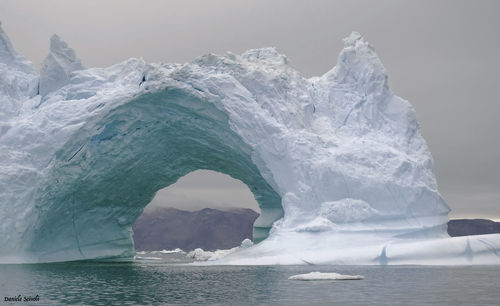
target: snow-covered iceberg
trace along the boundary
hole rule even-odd
[[[0,28],[0,262],[46,262],[111,257],[134,257],[130,227],[158,190],[173,183],[186,174],[197,169],[209,169],[227,174],[248,184],[263,212],[254,225],[254,237],[258,244],[222,258],[220,263],[239,264],[351,263],[357,264],[438,263],[500,263],[500,234],[450,239],[446,233],[449,208],[438,193],[431,155],[419,129],[414,110],[409,103],[390,92],[384,68],[371,46],[356,32],[347,37],[336,67],[320,77],[306,78],[289,66],[287,58],[272,48],[250,50],[240,55],[205,55],[185,64],[149,64],[140,59],[131,59],[107,68],[85,68],[72,49],[57,36],[52,37],[50,50],[39,76],[25,58],[14,50],[7,36]]]

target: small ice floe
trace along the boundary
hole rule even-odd
[[[337,273],[332,272],[330,273],[314,272],[310,272],[310,273],[294,275],[289,277],[288,279],[293,280],[311,281],[314,280],[360,280],[364,279],[364,277],[360,275],[345,275]]]
[[[162,258],[156,257],[149,257],[135,256],[135,259],[138,260],[162,260]]]

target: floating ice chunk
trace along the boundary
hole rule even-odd
[[[240,246],[229,249],[218,250],[212,251],[206,251],[200,248],[198,248],[188,253],[186,256],[193,259],[197,261],[211,261],[220,259],[241,249],[247,249],[253,246],[253,242],[249,239],[244,239]]]
[[[156,257],[151,257],[147,256],[149,257],[143,256],[145,257],[141,256],[135,256],[135,259],[138,260],[162,260],[162,258]]]
[[[163,250],[159,251],[160,253],[165,254],[183,253],[187,253],[186,252],[179,248],[177,248],[173,250]]]
[[[248,239],[244,239],[241,244],[240,247],[241,248],[248,248],[252,246],[253,246],[253,242],[250,239],[246,238]]]
[[[240,248],[238,247],[222,250],[209,251],[206,251],[200,248],[198,248],[188,253],[186,256],[195,260],[196,261],[211,261],[219,259],[224,257],[234,252]]]
[[[210,251],[206,251],[201,248],[196,248],[196,249],[187,253],[186,257],[189,258],[193,259],[196,261],[206,261],[212,258],[215,254],[215,252]]]
[[[360,280],[364,279],[364,277],[360,275],[345,275],[337,273],[332,272],[330,273],[314,272],[310,272],[310,273],[294,275],[289,277],[288,279],[293,280],[311,281],[314,280]]]

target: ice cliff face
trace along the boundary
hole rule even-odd
[[[111,67],[85,69],[72,50],[55,35],[51,40],[51,50],[43,65],[40,77],[36,76],[30,63],[14,50],[5,33],[0,31],[0,106],[2,122],[0,128],[0,261],[5,262],[41,262],[110,257],[130,257],[133,252],[130,227],[158,190],[171,184],[184,175],[198,169],[210,169],[231,175],[247,184],[263,211],[254,226],[254,236],[260,244],[224,258],[224,263],[244,264],[351,263],[357,264],[426,263],[499,263],[500,240],[498,235],[477,238],[449,238],[446,233],[448,207],[438,193],[431,155],[420,133],[415,113],[410,104],[390,92],[384,68],[371,46],[356,32],[347,37],[336,67],[321,77],[306,79],[288,65],[287,58],[272,48],[251,50],[239,55],[207,55],[185,64],[148,64],[140,59],[131,59]],[[436,246],[445,246],[443,251],[436,251]]]

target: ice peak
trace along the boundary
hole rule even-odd
[[[43,63],[40,75],[40,94],[44,96],[62,87],[69,81],[71,72],[79,70],[85,69],[80,60],[76,55],[73,49],[69,47],[67,43],[62,40],[58,35],[54,34],[50,40],[50,51]]]
[[[81,61],[77,58],[75,53],[73,49],[69,47],[67,43],[60,38],[57,34],[54,34],[50,39],[50,52],[55,53],[61,56],[65,56],[66,58],[72,62],[78,62],[80,66],[81,65]],[[82,68],[83,70],[83,66],[81,66]]]
[[[36,95],[38,87],[38,78],[33,67],[32,63],[16,51],[8,36],[2,28],[0,22],[0,120],[1,124],[11,116],[19,113],[19,110],[22,106],[23,101]]]
[[[341,52],[338,58],[337,65],[335,69],[334,78],[337,83],[354,84],[358,90],[367,94],[373,93],[377,95],[387,93],[388,89],[386,70],[376,53],[374,48],[357,32],[353,31],[349,36],[344,39],[344,48]]]
[[[4,64],[10,67],[15,67],[15,68],[29,74],[34,74],[34,70],[31,62],[29,61],[15,50],[8,36],[3,29],[1,21],[0,22],[0,63]]]
[[[359,32],[353,31],[350,35],[343,39],[344,43],[344,47],[351,47],[355,46],[356,42],[361,41],[359,42],[364,42],[364,40],[362,36]]]
[[[0,58],[4,61],[12,60],[16,54],[17,53],[14,49],[10,40],[5,32],[1,26],[1,21],[0,24],[0,53],[1,57]]]
[[[67,43],[62,40],[57,34],[53,34],[50,39],[50,51],[55,51],[59,49],[65,48],[69,48],[68,47]]]

